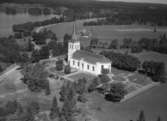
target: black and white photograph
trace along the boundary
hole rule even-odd
[[[0,121],[167,121],[167,0],[0,0]]]

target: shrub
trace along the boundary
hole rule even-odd
[[[0,74],[3,70],[1,66],[0,64]]]
[[[144,73],[151,77],[153,81],[158,82],[165,82],[165,78],[166,80],[165,76],[165,72],[166,74],[165,69],[165,64],[162,62],[147,61],[144,61],[142,65],[142,66]]]
[[[71,73],[71,70],[70,65],[66,65],[68,66],[65,66],[64,71],[65,74],[67,74]]]
[[[82,94],[78,96],[78,101],[84,103],[87,101],[87,100],[84,94]]]
[[[140,112],[139,117],[137,121],[147,121],[145,119],[145,115],[143,110],[141,111]]]
[[[100,75],[99,76],[100,82],[102,83],[106,83],[110,81],[110,77],[109,79],[108,75],[104,74]]]
[[[54,119],[59,116],[59,109],[56,96],[54,98],[53,97],[52,106],[50,110],[50,114],[49,115],[51,119]]]
[[[105,98],[105,99],[110,101],[117,102],[121,101],[121,99],[123,99],[126,93],[126,91],[124,85],[121,83],[113,83],[110,85],[110,89],[107,93],[106,91]]]
[[[108,48],[111,49],[117,49],[119,45],[118,40],[116,39],[114,39],[110,44]]]
[[[134,53],[138,53],[142,52],[143,48],[141,46],[138,42],[133,42],[131,46],[131,52]]]
[[[117,68],[120,69],[126,70],[129,71],[136,71],[139,66],[140,66],[140,62],[138,58],[135,57],[130,55],[118,53],[112,52],[103,51],[102,53],[101,51],[101,54],[108,58],[112,61],[112,66]]]
[[[80,79],[79,79],[76,84],[75,86],[76,90],[77,93],[82,95],[85,91],[86,93],[86,86],[87,80],[84,78]]]
[[[61,71],[63,68],[63,61],[62,60],[58,60],[56,63],[56,69],[57,71]]]
[[[95,90],[99,84],[99,82],[98,78],[94,78],[88,87],[88,92],[92,92],[95,91]]]
[[[0,117],[4,117],[15,113],[17,109],[18,103],[15,101],[8,101],[4,106],[0,107]]]

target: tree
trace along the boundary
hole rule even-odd
[[[34,115],[38,114],[40,109],[39,103],[35,101],[34,101],[30,102],[30,103],[27,108],[29,108],[27,110],[29,111]]]
[[[43,11],[44,15],[48,15],[51,14],[51,10],[48,8],[44,8]]]
[[[29,62],[30,59],[27,53],[22,53],[24,54],[20,55],[20,60],[22,63],[26,63]]]
[[[139,117],[137,121],[145,121],[145,117],[143,109],[142,111],[140,111]]]
[[[90,84],[89,84],[88,88],[88,92],[91,92],[95,90],[100,83],[99,78],[94,78]]]
[[[109,46],[109,49],[117,49],[119,45],[118,41],[119,40],[116,39],[112,40],[112,41]]]
[[[73,108],[71,104],[71,101],[68,101],[66,100],[63,105],[62,110],[62,114],[64,117],[66,121],[74,121],[73,112],[74,114]]]
[[[166,34],[164,34],[160,36],[159,45],[158,52],[163,53],[167,53],[167,39]]]
[[[71,36],[70,35],[66,33],[64,36],[64,41],[63,42],[64,48],[66,51],[67,53],[68,49],[68,43],[71,38]]]
[[[111,52],[104,51],[99,54],[101,54],[110,59],[112,63],[112,66],[117,68],[120,69],[131,71],[136,71],[140,65],[140,62],[138,58],[130,55],[126,55],[121,53]]]
[[[53,56],[57,56],[67,53],[67,52],[63,44],[59,42],[55,41],[50,41],[48,44],[48,46],[49,50],[53,50],[52,51]]]
[[[126,93],[127,93],[125,89],[125,86],[121,83],[112,83],[110,86],[110,88],[108,92],[106,92],[105,97],[105,99],[110,101],[117,102],[121,101],[121,99],[123,99]]]
[[[45,36],[45,32],[40,32],[38,33],[34,32],[32,36],[33,37],[33,41],[38,45],[41,45],[46,44],[46,38],[43,36]]]
[[[80,102],[84,103],[88,100],[87,99],[85,94],[80,94],[79,96],[78,94],[78,99],[76,99]]]
[[[85,92],[86,92],[86,86],[87,80],[84,78],[80,78],[82,79],[78,79],[78,81],[76,83],[76,92],[81,95]]]
[[[64,101],[66,97],[66,96],[68,93],[68,89],[67,89],[65,84],[63,84],[60,89],[60,93],[59,91],[60,97],[60,101]]]
[[[134,40],[131,44],[131,52],[134,53],[138,53],[142,52],[143,49],[139,43],[135,41]]]
[[[52,50],[57,47],[57,41],[50,41],[50,43],[49,41],[47,45],[50,50]]]
[[[14,114],[16,112],[18,103],[17,103],[16,99],[15,101],[8,101],[5,106],[5,112],[8,114]]]
[[[40,52],[37,50],[33,50],[32,53],[31,58],[31,62],[39,62],[40,58]]]
[[[64,47],[62,43],[54,41],[52,41],[48,43],[48,46],[50,50],[52,50],[53,57],[54,56],[58,56],[64,54],[68,53],[67,52]]]
[[[68,83],[63,87],[67,88],[64,90],[66,90],[63,96],[64,96],[64,103],[62,107],[62,114],[65,118],[67,121],[74,121],[74,116],[73,116],[76,111],[76,100],[77,102],[76,97],[75,87],[74,83],[70,82],[66,82]],[[62,95],[64,93],[61,93],[61,97]]]
[[[165,76],[166,72],[165,71],[165,64],[162,62],[147,61],[144,61],[142,65],[142,67],[144,71],[144,73],[151,77],[153,81],[160,82],[165,82]]]
[[[46,59],[49,58],[49,53],[50,55],[48,46],[44,46],[39,50],[34,50],[32,51],[31,60],[33,62],[38,62],[42,59]]]
[[[161,121],[161,117],[159,116],[158,115],[157,121]]]
[[[49,50],[48,46],[43,46],[39,51],[39,59],[45,59],[49,58],[49,53],[50,55]]]
[[[50,81],[46,81],[45,84],[45,93],[46,95],[50,95],[51,93],[49,82]]]
[[[22,62],[21,56],[20,49],[19,45],[17,44],[15,39],[12,37],[3,37],[5,38],[0,38],[0,48],[1,60],[2,62],[9,63]]]
[[[19,121],[35,121],[35,117],[33,113],[29,107],[27,107],[25,111],[21,116],[20,114]]]
[[[92,40],[90,42],[90,47],[92,48],[96,48],[98,44],[99,40],[96,38],[92,38]]]
[[[23,114],[24,111],[22,105],[19,103],[18,102],[16,113],[17,117],[18,117]]]
[[[63,68],[63,60],[59,60],[57,61],[56,62],[56,69],[57,71],[61,71]]]
[[[57,38],[55,34],[50,30],[47,30],[45,29],[37,33],[35,31],[32,35],[33,37],[33,41],[38,45],[48,44],[47,43],[47,39],[54,40],[52,41],[57,41]]]
[[[102,75],[99,75],[100,82],[102,83],[106,83],[110,81],[110,77],[109,79],[108,75],[104,74],[100,74]]]
[[[123,40],[123,45],[120,47],[125,48],[130,48],[131,47],[132,39],[130,38],[126,38],[124,39]]]
[[[64,69],[64,73],[67,74],[71,73],[71,69],[70,65],[66,65]]]
[[[65,117],[62,115],[60,116],[58,121],[66,121]]]
[[[91,50],[91,46],[90,48],[89,46],[84,48],[81,50],[85,50],[85,51],[93,53],[92,48]]]
[[[40,64],[36,63],[38,64],[30,64],[25,66],[22,71],[23,76],[22,80],[24,84],[25,83],[30,91],[37,92],[41,92],[43,90],[48,90],[49,86],[48,77],[49,75],[47,71],[46,71],[44,66]]]
[[[3,70],[1,66],[0,64],[0,74]]]
[[[59,117],[59,109],[56,96],[54,96],[52,103],[52,105],[49,116],[50,116],[51,119],[55,119],[55,118]]]
[[[154,74],[152,78],[155,82],[156,81],[164,83],[166,80],[166,75],[165,68],[165,64],[163,62],[159,62],[158,64],[157,62],[157,66],[156,70],[155,75]]]

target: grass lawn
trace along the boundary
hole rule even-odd
[[[126,81],[123,77],[119,76],[113,76],[112,78],[113,80],[121,82]]]
[[[94,116],[100,121],[128,121],[131,119],[136,120],[139,114],[140,109],[145,111],[146,119],[148,121],[156,121],[157,117],[157,116],[161,116],[162,120],[165,121],[167,120],[167,95],[167,84],[163,84],[159,86],[158,86],[140,94],[137,96],[127,101],[120,103],[114,103],[106,101],[103,96],[97,93],[93,93],[89,95],[90,106],[89,104],[90,109],[94,112]],[[101,108],[101,111],[95,109],[100,108]]]
[[[85,79],[89,81],[90,80],[91,80],[97,76],[87,73],[83,72],[78,72],[80,73],[77,73],[73,75],[67,76],[69,78],[74,79],[72,80],[77,81],[79,79],[85,78]]]
[[[152,82],[150,78],[144,75],[139,74],[135,74],[132,76],[128,77],[128,78],[130,81],[141,85],[144,86],[151,83]]]
[[[133,85],[127,85],[126,89],[127,91],[127,93],[132,93],[130,92],[136,91],[136,87]]]
[[[112,67],[111,72],[115,75],[127,75],[131,73],[128,71],[122,70]]]
[[[22,76],[18,70],[17,70],[15,71],[14,71],[9,75],[5,78],[1,80],[0,87],[0,94],[5,94],[14,92],[18,90],[24,89],[25,87],[25,86],[21,81],[20,79]]]

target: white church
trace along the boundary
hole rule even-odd
[[[68,46],[68,61],[71,68],[75,68],[81,71],[83,71],[88,72],[92,74],[97,75],[101,74],[103,69],[107,69],[110,73],[111,71],[111,61],[107,58],[101,55],[100,55],[86,51],[79,49],[81,48],[80,45],[79,34],[78,36],[76,32],[75,23],[73,27],[72,39],[69,41]]]

